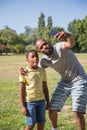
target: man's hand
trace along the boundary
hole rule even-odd
[[[24,75],[28,72],[27,71],[25,68],[21,67],[20,67],[18,71],[20,77],[20,75]]]
[[[70,34],[63,31],[62,31],[58,33],[53,37],[60,41],[65,41],[70,35]]]
[[[71,34],[66,32],[64,32],[62,31],[58,33],[53,37],[60,41],[65,41],[64,48],[67,49],[71,49],[74,45],[75,47],[75,40]]]

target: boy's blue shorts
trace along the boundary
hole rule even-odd
[[[38,100],[40,101],[26,102],[25,105],[27,109],[26,122],[27,125],[30,126],[35,125],[37,123],[45,123],[45,107],[46,109],[45,104],[45,100]]]

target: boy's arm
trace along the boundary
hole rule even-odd
[[[28,114],[27,113],[27,112],[26,108],[24,104],[25,100],[25,83],[21,82],[20,83],[20,96],[19,94],[21,108],[23,116],[24,115]]]
[[[47,85],[47,82],[45,80],[43,83],[43,91],[45,95],[46,103],[47,101],[46,108],[47,109],[49,109],[49,93]]]

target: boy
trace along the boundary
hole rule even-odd
[[[31,50],[27,52],[26,57],[27,61],[29,64],[29,65],[26,69],[26,73],[23,75],[20,70],[19,74],[20,90],[20,103],[23,116],[24,115],[26,115],[26,126],[25,130],[33,130],[34,127],[37,122],[37,130],[42,130],[44,129],[45,117],[45,98],[47,103],[46,105],[46,109],[48,109],[49,103],[49,95],[47,86],[46,77],[46,73],[44,69],[38,67],[38,65],[39,59],[38,54],[36,50]]]

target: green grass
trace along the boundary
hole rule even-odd
[[[18,74],[18,68],[21,66],[26,66],[27,64],[26,59],[24,55],[20,56],[16,55],[18,56],[0,56],[0,130],[24,130],[25,124],[25,116],[22,115],[21,112],[19,101],[19,91]],[[71,104],[71,97],[69,97],[65,104],[65,105],[61,113],[59,113],[58,122],[58,124],[60,128],[60,130],[77,130],[76,122],[75,122],[72,111]],[[50,96],[51,98],[51,95],[53,92],[57,83],[60,79],[60,78],[59,74],[50,68],[47,68],[46,70],[47,74],[48,84]],[[87,54],[76,54],[76,55],[84,68],[86,71],[87,73]],[[48,115],[48,110],[46,113],[46,121],[47,119],[45,126],[45,130],[51,130],[51,126],[50,121]],[[86,130],[87,128],[87,118],[85,114],[86,124]]]

